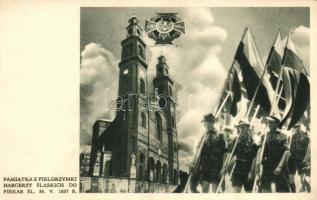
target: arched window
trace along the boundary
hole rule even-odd
[[[143,79],[140,79],[140,92],[141,94],[145,94],[145,83]]]
[[[159,161],[157,161],[156,168],[156,182],[161,182],[161,162]]]
[[[143,113],[141,113],[141,124],[143,128],[146,128],[146,115]]]
[[[156,112],[155,114],[156,120],[156,137],[160,142],[162,139],[162,120],[160,114]]]
[[[165,183],[167,183],[167,165],[165,164],[163,164],[163,172],[162,176],[164,176],[162,178],[162,182]]]
[[[143,177],[144,171],[143,173],[144,167],[144,154],[142,153],[141,152],[140,157],[139,172],[139,180],[144,180],[144,175]]]
[[[108,177],[106,176],[111,176],[112,174],[112,162],[113,161],[109,160],[105,162],[104,171],[105,169],[105,176]]]
[[[152,181],[154,180],[154,176],[155,164],[153,157],[150,157],[148,161],[148,180]]]
[[[144,49],[141,45],[138,45],[138,49],[139,55],[143,58],[145,58]]]

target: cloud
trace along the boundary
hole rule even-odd
[[[94,84],[102,79],[105,79],[105,74],[113,73],[117,72],[116,67],[115,68],[116,63],[115,59],[112,53],[106,49],[102,48],[100,44],[92,43],[91,43],[87,45],[86,46],[81,55],[82,57],[81,61],[80,80],[81,85],[90,85]],[[108,82],[111,80],[107,81]]]
[[[213,15],[212,15],[210,10],[205,8],[189,8],[185,10],[186,15],[183,16],[186,16],[186,21],[190,21],[190,25],[192,26],[199,27],[203,27],[204,25],[208,25],[212,24],[214,20]]]
[[[211,45],[219,44],[220,43],[224,41],[227,37],[227,32],[223,29],[220,27],[207,27],[205,28],[194,28],[188,33],[188,37],[192,40],[197,44],[209,47]]]
[[[192,162],[195,146],[200,139],[204,130],[204,128],[200,122],[204,114],[211,112],[214,105],[219,94],[218,93],[226,76],[226,72],[225,68],[219,60],[218,56],[222,51],[222,45],[227,37],[227,33],[224,29],[213,24],[214,19],[210,10],[206,8],[193,8],[186,9],[178,15],[186,19],[186,34],[175,41],[178,46],[166,46],[154,47],[154,42],[146,36],[142,38],[149,47],[147,54],[148,64],[148,80],[151,84],[156,72],[157,59],[161,54],[166,57],[169,68],[169,72],[175,81],[174,83],[175,93],[177,97],[177,121],[180,169],[188,170],[188,164]],[[92,43],[85,47],[82,53],[81,70],[81,142],[86,144],[90,142],[92,125],[97,118],[112,117],[114,115],[104,109],[96,108],[96,98],[101,99],[99,94],[104,94],[106,88],[117,88],[111,91],[115,98],[117,94],[118,62],[114,57],[112,53],[98,44]],[[103,103],[103,107],[109,105],[112,101],[108,99]],[[150,84],[149,92],[153,95],[154,91],[154,86]]]
[[[190,154],[187,152],[181,149],[180,148],[178,152],[179,160],[179,164],[180,162],[179,169],[179,170],[184,171],[188,171],[191,164],[193,162],[191,158],[191,154]]]
[[[188,165],[192,160],[195,146],[200,139],[204,130],[204,128],[200,122],[204,114],[211,112],[216,100],[219,95],[218,93],[226,76],[226,72],[225,68],[219,60],[218,56],[222,51],[222,43],[227,39],[227,33],[224,29],[213,24],[214,19],[210,10],[205,8],[192,8],[186,10],[178,15],[186,16],[186,34],[175,41],[178,47],[172,46],[150,47],[151,54],[149,64],[148,77],[155,77],[155,67],[157,63],[157,58],[162,54],[166,57],[169,67],[170,75],[174,78],[177,85],[177,123],[179,147],[179,156],[180,168],[184,170],[188,170]],[[153,45],[153,41],[145,37],[145,42],[151,46]],[[150,91],[154,91],[154,88],[150,88]]]
[[[210,88],[215,87],[215,84],[211,84],[211,82],[218,83],[222,82],[224,78],[226,72],[223,69],[223,67],[218,57],[214,54],[210,53],[208,57],[203,61],[199,67],[193,69],[192,72],[193,78],[198,79],[202,85],[203,84],[206,87]]]
[[[295,28],[292,36],[293,40],[297,42],[298,44],[298,46],[304,46],[309,45],[310,41],[310,29],[302,25],[300,26],[299,26]]]
[[[81,53],[80,83],[80,118],[81,144],[91,144],[92,126],[96,119],[101,118],[113,118],[114,114],[110,106],[113,102],[115,95],[117,95],[117,79],[118,70],[117,61],[111,52],[105,49],[99,44],[93,43],[89,43]]]
[[[183,115],[179,123],[178,124],[178,129],[179,139],[180,143],[186,143],[187,140],[189,142],[188,138],[189,138],[193,136],[197,139],[200,137],[198,137],[203,131],[204,130],[202,125],[201,122],[202,117],[204,113],[203,111],[196,109],[197,110],[192,109],[194,110],[190,110]]]
[[[181,142],[178,143],[178,147],[180,150],[184,150],[184,152],[186,152],[190,154],[194,153],[193,152],[193,150],[192,146],[187,143]]]
[[[302,25],[295,28],[292,35],[293,42],[294,42],[296,46],[300,57],[303,61],[303,63],[305,66],[308,72],[310,71],[310,29]]]

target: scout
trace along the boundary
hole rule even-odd
[[[288,192],[290,191],[288,183],[286,171],[283,162],[281,162],[285,152],[288,150],[287,143],[287,137],[285,134],[278,130],[278,126],[280,122],[279,118],[275,117],[276,116],[266,117],[269,130],[267,137],[267,140],[265,141],[264,150],[262,161],[263,167],[263,173],[261,177],[261,189],[263,193],[268,192],[272,192],[271,185],[274,181],[275,184],[276,192]],[[258,150],[261,151],[261,148]]]
[[[303,179],[303,169],[305,166],[304,160],[308,150],[308,146],[310,141],[309,137],[307,133],[306,128],[303,124],[298,124],[294,127],[295,131],[295,132],[291,140],[290,150],[291,154],[289,160],[288,159],[289,177],[289,181],[292,192],[296,192],[295,177],[296,172],[297,170],[301,178],[302,181]]]
[[[202,190],[203,193],[208,193],[209,191],[210,183],[212,186],[212,192],[216,192],[221,176],[224,172],[223,166],[227,153],[226,143],[222,134],[218,134],[214,126],[215,120],[216,120],[213,114],[209,114],[204,116],[203,122],[206,129],[207,136],[203,144],[201,155],[201,164]]]
[[[257,154],[258,146],[254,141],[252,131],[251,131],[249,122],[246,120],[241,120],[238,125],[238,129],[239,137],[237,145],[233,154],[235,157],[235,161],[236,163],[232,173],[231,181],[232,183],[233,191],[240,194],[243,185],[246,192],[252,192],[253,180],[252,182],[253,177],[251,171],[252,166]]]

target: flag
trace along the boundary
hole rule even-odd
[[[226,89],[231,92],[231,95],[229,100],[227,104],[227,109],[232,116],[236,116],[238,112],[237,103],[238,102],[242,99],[241,98],[242,93],[239,81],[237,72],[233,66],[232,72],[229,75]]]
[[[270,81],[274,90],[278,94],[279,94],[281,90],[281,97],[282,98],[278,97],[276,105],[277,104],[279,109],[284,110],[286,105],[285,98],[285,94],[283,86],[283,84],[279,84],[279,88],[278,89],[276,88],[279,80],[280,78],[280,82],[283,83],[283,80],[281,74],[281,68],[283,53],[283,45],[280,34],[280,31],[279,31],[272,47],[271,48],[266,64],[267,66],[267,72],[270,76]]]
[[[266,71],[262,63],[255,44],[250,31],[249,28],[246,28],[244,36],[238,47],[235,57],[236,62],[239,64],[241,71],[242,81],[246,89],[247,99],[251,101],[254,97],[254,104],[259,105],[262,109],[268,113],[270,112],[273,101],[274,95],[274,90],[271,84],[269,79],[269,75]],[[255,93],[257,89],[257,94]]]
[[[281,122],[280,127],[287,122],[289,118],[290,121],[288,125],[288,129],[292,128],[300,119],[304,114],[308,106],[310,99],[310,83],[307,71],[301,60],[298,55],[295,45],[292,40],[290,33],[289,32],[287,43],[284,51],[284,55],[282,63],[283,69],[283,78],[289,78],[289,82],[290,86],[288,90],[291,96],[292,103],[291,103],[289,111],[285,114],[283,119]]]
[[[274,89],[276,88],[277,84],[277,83],[281,69],[281,66],[283,54],[283,46],[280,34],[280,32],[279,31],[272,47],[271,48],[267,61],[266,66],[267,64],[267,69],[268,73],[270,76],[270,81]]]
[[[236,62],[234,62],[232,67],[229,72],[227,80],[225,84],[225,88],[223,93],[220,99],[220,102],[223,102],[228,92],[230,92],[230,96],[227,101],[224,107],[225,111],[229,111],[228,112],[231,116],[236,117],[237,115],[241,115],[241,112],[243,112],[245,105],[244,105],[247,101],[245,97],[246,95],[246,90],[243,84],[242,79],[241,71],[239,67]],[[217,111],[220,107],[220,106],[219,104]]]
[[[232,103],[233,104],[240,100],[241,94],[240,88],[239,85],[239,80],[238,80],[236,71],[234,69],[234,63],[233,63],[228,73],[226,81],[224,86],[223,93],[222,93],[217,106],[216,111],[218,111],[219,110],[221,106],[221,102],[222,102],[225,100],[228,93],[228,92],[232,92],[231,93],[224,106],[222,109],[222,111],[227,111],[234,116],[236,113],[237,112],[236,107],[232,107]]]
[[[284,123],[285,124],[287,119],[289,119],[289,117],[291,114],[291,110],[293,106],[293,104],[296,88],[296,74],[294,74],[294,72],[292,68],[284,67],[282,67],[282,73],[281,75],[283,80],[282,84],[284,92],[285,104],[284,110],[283,111],[282,120],[280,124],[280,127],[282,127]]]

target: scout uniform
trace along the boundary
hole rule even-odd
[[[308,147],[310,140],[305,127],[301,124],[297,124],[294,128],[296,129],[296,133],[292,136],[290,148],[291,155],[288,161],[288,167],[290,175],[290,186],[292,190],[292,192],[296,192],[296,186],[294,182],[294,177],[297,170],[302,179],[303,175],[304,177],[305,170],[303,170],[306,164],[304,161],[308,151]],[[302,183],[303,185],[303,180]]]
[[[303,174],[301,178],[302,186],[301,190],[302,192],[306,191],[307,192],[311,192],[310,180],[311,172],[311,160],[310,145],[308,148],[308,153],[307,151],[306,157],[303,162],[304,162],[304,166],[302,170]]]
[[[202,180],[205,181],[209,182],[213,184],[218,184],[220,180],[221,177],[220,172],[223,166],[223,157],[226,152],[227,152],[226,143],[224,139],[223,134],[217,134],[216,130],[214,129],[212,130],[208,130],[206,134],[207,134],[206,139],[203,144],[204,145],[202,149],[201,156],[201,172]],[[206,116],[205,115],[204,120],[215,120],[213,115],[211,114],[210,114]]]
[[[233,127],[229,126],[226,125],[223,130],[224,130],[224,138],[226,142],[227,146],[227,149],[231,149],[234,144],[235,138],[236,137],[233,132]]]
[[[226,148],[226,144],[222,134],[221,135],[217,135],[216,130],[212,130],[207,132],[207,138],[204,143],[204,145],[202,151],[201,170],[202,168],[202,179],[209,182],[213,184],[218,184],[220,180],[220,172],[222,168],[223,162],[223,158],[224,154],[227,150]]]
[[[226,148],[228,149],[232,149],[234,144],[236,135],[235,136],[234,129],[232,126],[225,125],[224,129],[223,127],[223,132],[224,138],[226,142]],[[226,180],[224,179],[221,186],[223,192],[224,190],[225,192],[226,186]],[[228,165],[228,171],[231,171],[234,165],[234,162],[230,162]]]
[[[234,156],[236,156],[236,165],[232,174],[231,180],[232,184],[232,187],[237,187],[241,188],[243,185],[246,192],[250,192],[252,191],[253,181],[248,179],[248,176],[251,170],[252,164],[253,161],[257,154],[258,149],[258,145],[254,142],[252,133],[249,128],[249,122],[244,120],[240,121],[239,126],[245,125],[248,126],[248,132],[246,132],[240,133],[239,141],[238,142],[235,150],[233,153]]]
[[[276,168],[277,168],[282,158],[285,151],[288,150],[287,143],[287,136],[283,133],[276,129],[274,130],[270,130],[267,134],[267,138],[264,149],[264,153],[262,162],[263,164],[263,172],[261,182],[261,190],[271,191],[271,183],[275,181],[276,192],[289,192],[289,187],[285,168],[284,167],[278,175],[273,174]],[[270,123],[274,123],[279,124],[280,120],[274,116],[266,119],[268,119]]]
[[[306,131],[302,132],[297,132],[293,135],[290,148],[291,155],[288,162],[289,170],[290,174],[295,174],[298,169],[298,174],[300,175],[302,174],[302,170],[305,164],[303,161],[306,155],[309,142],[309,137]],[[304,126],[300,124],[301,125],[298,125],[299,129],[305,129],[301,127],[300,126]]]

